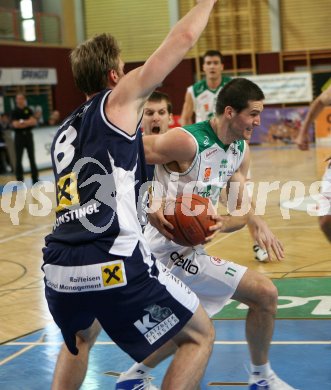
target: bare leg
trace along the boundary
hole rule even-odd
[[[326,215],[326,216],[319,217],[319,224],[321,229],[325,235],[327,239],[331,242],[331,217],[330,215]]]
[[[173,360],[168,369],[164,378],[162,386],[162,390],[193,390],[197,388],[203,375],[211,353],[214,339],[214,330],[211,321],[200,305],[197,311],[188,323],[173,339],[178,347]]]
[[[95,320],[91,327],[85,330],[78,332],[76,336],[76,343],[79,350],[78,356],[71,354],[64,343],[58,357],[55,370],[51,390],[75,390],[79,389],[84,380],[87,369],[89,352],[93,345],[101,329],[99,322]]]
[[[239,284],[237,289],[232,298],[249,306],[246,322],[246,336],[249,347],[252,363],[255,365],[262,365],[268,363],[268,355],[274,327],[274,318],[276,313],[278,292],[273,283],[266,277],[254,271],[247,270]]]
[[[162,346],[156,351],[145,359],[143,362],[143,364],[150,368],[154,368],[160,363],[167,358],[175,353],[177,349],[177,345],[171,340],[170,340]]]

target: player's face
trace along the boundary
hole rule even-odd
[[[216,79],[220,77],[223,70],[223,65],[219,56],[206,56],[204,60],[203,66],[203,70],[205,74],[207,79]]]
[[[233,117],[230,122],[230,129],[233,136],[234,140],[238,140],[243,139],[249,141],[252,135],[254,127],[260,126],[261,120],[260,115],[263,110],[263,101],[249,101],[248,107],[239,113],[235,113]]]
[[[142,121],[142,125],[144,132],[144,134],[148,135],[153,134],[163,134],[168,130],[172,115],[168,113],[167,105],[167,101],[163,100],[159,102],[147,101],[144,107],[144,112]]]

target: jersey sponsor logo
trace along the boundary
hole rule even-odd
[[[98,206],[96,202],[85,206],[84,206],[77,208],[72,209],[64,213],[55,219],[54,229],[60,225],[64,223],[66,223],[72,221],[86,218],[86,215],[90,215],[99,212]]]
[[[215,257],[211,256],[210,259],[211,263],[217,266],[223,266],[226,262],[225,260]]]
[[[226,168],[228,164],[228,160],[226,159],[222,159],[221,162],[220,168]]]
[[[123,264],[123,262],[116,262],[116,261],[102,267],[102,273],[103,285],[106,287],[112,286],[116,285],[117,286],[126,284],[125,270]]]
[[[75,293],[91,291],[102,291],[114,288],[125,286],[127,282],[125,267],[123,260],[107,261],[108,262],[79,266],[62,266],[50,264],[46,264],[44,268],[47,286],[57,291],[62,292]]]
[[[209,144],[209,138],[210,137],[206,136],[204,138],[203,144],[204,146],[208,146]]]
[[[176,315],[172,312],[170,308],[166,307],[160,307],[159,305],[153,304],[144,309],[148,313],[134,323],[135,327],[143,334],[146,339],[151,345],[153,344],[173,328],[177,324],[180,322]]]
[[[206,167],[208,168],[205,168],[203,180],[203,182],[206,182],[210,180],[211,172],[211,167]]]
[[[236,149],[234,145],[230,145],[230,147],[229,148],[233,155],[237,155],[238,154],[238,150]]]
[[[68,174],[61,177],[60,178],[57,183],[57,197],[58,205],[56,209],[56,213],[71,206],[79,204],[79,197],[77,189],[77,176],[75,172],[72,172]]]
[[[207,150],[205,155],[205,159],[207,159],[207,160],[213,157],[217,151],[219,149],[215,148],[210,148],[212,149]]]
[[[191,260],[187,258],[185,259],[183,255],[181,255],[177,252],[173,252],[170,256],[171,260],[173,261],[175,266],[179,266],[180,267],[187,272],[193,275],[197,274],[199,270],[198,266],[194,265]]]
[[[199,195],[206,198],[211,196],[211,185],[207,185],[206,187],[202,188],[198,188],[197,192],[198,194]]]

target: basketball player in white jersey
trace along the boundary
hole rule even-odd
[[[215,112],[215,107],[217,96],[220,91],[231,79],[230,77],[223,75],[224,65],[222,61],[222,54],[217,50],[208,50],[204,55],[202,69],[206,77],[187,88],[180,121],[182,126],[211,119]],[[253,250],[255,259],[262,262],[268,260],[268,254],[254,239],[254,226],[249,221],[247,225],[253,241]],[[252,188],[251,175],[250,170],[247,173],[247,185],[250,195],[252,195]],[[193,117],[195,117],[195,121],[193,121]]]
[[[325,106],[331,105],[331,85],[326,90],[321,93],[311,104],[308,112],[296,139],[295,141],[300,150],[309,150],[309,133],[308,135],[309,128],[312,123],[318,116]],[[321,194],[329,201],[328,205],[321,203],[319,209],[319,221],[320,227],[327,239],[331,242],[331,156],[326,160],[328,163],[322,178]]]
[[[45,274],[45,294],[50,311],[62,334],[65,342],[58,357],[51,390],[75,390],[80,388],[87,371],[89,352],[95,341],[101,326],[117,345],[137,361],[141,361],[168,341],[177,345],[178,349],[163,381],[163,388],[169,390],[194,390],[202,376],[213,346],[214,330],[196,295],[152,256],[137,217],[137,203],[140,185],[146,181],[146,175],[140,125],[144,102],[150,94],[179,63],[196,42],[206,25],[216,0],[198,0],[196,5],[175,25],[158,49],[148,58],[144,65],[124,75],[124,66],[116,40],[109,34],[101,34],[84,42],[71,52],[70,57],[74,79],[78,87],[85,93],[87,101],[75,110],[59,127],[52,143],[51,152],[57,197],[56,218],[52,233],[48,235],[43,249],[44,261],[42,268]],[[122,389],[147,388],[147,378],[138,378],[123,384]]]
[[[257,85],[248,80],[239,78],[231,81],[221,90],[218,96],[216,109],[217,115],[208,121],[170,130],[163,135],[144,137],[144,147],[147,162],[156,164],[154,180],[153,197],[158,200],[162,199],[173,184],[177,190],[176,196],[186,193],[194,193],[209,198],[216,206],[222,189],[236,182],[240,183],[241,190],[245,191],[245,180],[249,164],[248,150],[246,140],[250,139],[253,129],[260,124],[260,115],[263,109],[264,94]],[[183,247],[171,241],[171,224],[165,219],[162,208],[150,215],[150,223],[146,226],[145,235],[152,250],[171,271],[175,275],[181,278],[200,298],[202,304],[210,317],[219,312],[230,298],[250,306],[246,320],[246,334],[251,357],[251,373],[249,379],[249,390],[294,390],[291,386],[280,379],[273,371],[269,362],[269,350],[273,332],[275,315],[277,307],[277,289],[267,277],[238,264],[208,255],[203,246]],[[259,242],[266,247],[270,259],[273,251],[278,260],[283,259],[283,247],[260,218],[250,214],[248,218],[255,224]],[[122,379],[139,375],[149,375],[151,368],[156,366],[172,350],[164,348],[160,354],[147,359],[142,363],[137,363],[122,375]],[[234,231],[243,226],[243,218],[236,216],[228,216],[218,221],[220,232]],[[245,195],[238,199],[238,205],[244,202]]]

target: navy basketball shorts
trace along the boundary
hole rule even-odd
[[[97,319],[104,330],[115,343],[135,360],[140,362],[179,332],[182,327],[189,321],[199,304],[197,296],[165,267],[150,257],[138,243],[132,257],[122,258],[110,254],[93,244],[78,246],[64,246],[60,244],[51,243],[44,250],[44,263],[42,268],[45,274],[45,293],[49,308],[54,320],[61,330],[65,342],[70,352],[74,354],[78,353],[75,335],[77,331],[86,329]]]

